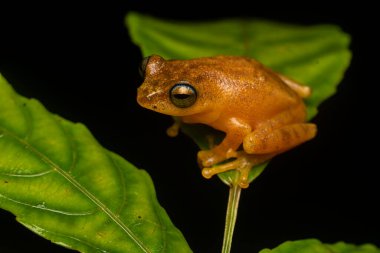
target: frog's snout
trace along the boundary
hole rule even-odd
[[[161,90],[145,89],[143,88],[145,87],[139,87],[137,93],[137,101],[139,105],[143,107],[148,109],[155,110],[157,109],[157,104],[156,106],[157,101],[157,97],[163,92]]]
[[[145,92],[140,88],[142,87],[138,88],[137,93],[137,101],[139,105],[143,107],[147,107],[148,103],[149,105],[149,100],[147,99],[146,92]]]

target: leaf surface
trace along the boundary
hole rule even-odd
[[[35,99],[27,99],[17,94],[0,74],[0,207],[15,214],[19,222],[38,234],[58,244],[84,252],[150,252],[191,252],[181,233],[175,228],[164,210],[157,201],[152,181],[146,171],[138,169],[118,155],[107,150],[99,144],[84,125],[71,122],[49,112]]]
[[[288,241],[283,243],[279,246],[271,250],[269,249],[263,249],[258,253],[380,253],[380,249],[371,244],[367,244],[356,246],[358,245],[348,244],[343,242],[339,242],[334,244],[322,244],[319,240],[313,239],[304,239],[306,240],[292,241]]]

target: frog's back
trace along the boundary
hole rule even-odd
[[[219,84],[222,85],[226,96],[223,102],[224,108],[224,114],[234,114],[243,118],[248,117],[254,121],[261,121],[271,117],[279,113],[283,110],[286,110],[293,106],[299,105],[302,100],[293,89],[292,89],[285,83],[281,79],[278,75],[257,61],[256,60],[243,57],[223,56],[215,57],[215,67],[218,71],[220,76],[220,80]]]

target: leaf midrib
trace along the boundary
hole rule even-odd
[[[124,223],[119,217],[115,214],[102,202],[77,181],[68,173],[33,146],[16,135],[1,126],[0,129],[4,135],[7,135],[14,139],[18,142],[24,146],[38,157],[46,164],[52,168],[52,170],[56,172],[63,177],[78,190],[94,203],[97,206],[127,234],[140,248],[143,252],[148,253],[152,253],[143,243]]]

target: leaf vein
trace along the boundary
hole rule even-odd
[[[122,174],[122,170],[118,163],[109,155],[111,154],[107,152],[107,156],[111,161],[114,166],[117,170],[118,173],[120,177],[120,181],[122,185],[122,200],[123,200],[118,209],[117,207],[117,213],[115,214],[120,214],[124,207],[126,203],[125,198],[126,200],[126,190],[125,177],[123,172]]]
[[[76,241],[88,246],[96,250],[100,251],[104,253],[108,253],[108,251],[104,250],[93,245],[87,242],[77,238],[61,233],[53,232],[40,227],[35,225],[31,225],[24,223],[21,220],[20,222],[30,229],[39,233],[43,233],[50,234],[55,235],[53,236],[63,237]],[[55,241],[55,242],[64,246],[66,246],[66,244],[58,241]]]
[[[43,176],[52,172],[54,171],[51,168],[50,170],[46,170],[39,173],[29,174],[18,174],[6,173],[0,172],[0,175],[2,175],[10,177],[26,177],[24,178],[38,177]]]
[[[62,131],[62,132],[66,138],[69,142],[71,153],[71,163],[68,167],[68,173],[72,173],[72,172],[75,167],[77,163],[77,158],[78,154],[76,153],[78,152],[75,143],[74,145],[73,137],[66,129],[62,124],[60,124],[57,118],[54,118],[54,120],[58,126],[59,126]]]
[[[46,207],[43,203],[41,204],[36,205],[30,204],[16,200],[7,196],[0,194],[0,198],[10,201],[14,203],[26,206],[33,208],[39,209],[45,211],[47,211],[64,215],[73,216],[87,216],[95,213],[95,211],[79,212],[77,213],[73,212],[69,212],[55,209],[49,208]]]
[[[73,178],[71,174],[66,171],[52,161],[41,152],[27,142],[16,135],[10,132],[6,129],[0,128],[3,132],[5,134],[13,138],[29,149],[33,153],[40,158],[42,162],[46,163],[49,166],[56,172],[67,180],[71,184],[83,194],[88,198],[97,206],[113,221],[127,234],[134,243],[136,243],[141,250],[146,253],[150,253],[151,252],[137,236],[130,230],[126,224],[102,202],[95,196],[78,182],[78,181]]]

